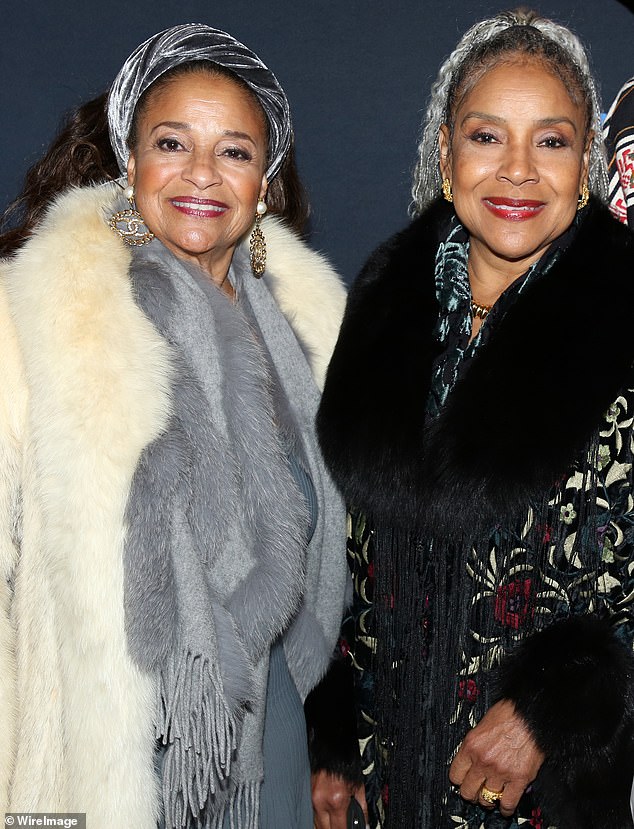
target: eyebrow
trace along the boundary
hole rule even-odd
[[[166,127],[172,129],[191,130],[191,124],[186,122],[168,121],[164,121],[157,124],[153,127],[151,133],[162,127]],[[232,130],[225,130],[221,133],[225,137],[247,140],[254,144],[256,143],[252,137],[248,133]]]
[[[569,124],[573,128],[576,133],[578,127],[571,119],[566,116],[553,117],[541,119],[535,122],[535,126],[540,127],[545,127],[552,126],[563,123]],[[473,118],[477,118],[489,121],[501,125],[507,124],[506,119],[485,112],[475,111],[471,111],[464,116],[461,123]]]

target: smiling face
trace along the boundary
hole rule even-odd
[[[573,102],[560,79],[535,61],[503,62],[490,69],[460,101],[454,114],[453,136],[444,124],[439,137],[442,175],[451,181],[456,213],[470,234],[470,265],[482,276],[488,271],[515,277],[524,272],[573,221],[582,187],[587,180],[591,136],[586,135],[586,115],[583,107]]]
[[[134,129],[135,141],[128,164],[128,180],[134,186],[136,205],[148,227],[163,244],[179,258],[194,262],[221,285],[225,280],[236,244],[252,225],[258,199],[266,193],[266,127],[263,113],[247,91],[231,79],[200,71],[174,77],[149,94]]]

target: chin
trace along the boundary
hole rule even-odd
[[[553,240],[538,240],[540,241],[522,239],[514,243],[508,243],[500,246],[497,250],[492,248],[492,251],[500,258],[518,264],[525,260],[530,264],[538,259],[548,248]]]
[[[204,240],[195,238],[183,240],[175,246],[178,250],[182,251],[182,256],[204,256],[218,249],[218,245],[214,242],[207,239]]]

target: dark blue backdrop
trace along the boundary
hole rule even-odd
[[[468,25],[503,8],[502,3],[460,0],[313,0],[240,0],[219,4],[203,0],[183,0],[179,3],[162,0],[107,0],[32,0],[27,5],[7,2],[2,2],[2,45],[0,49],[0,88],[3,137],[0,159],[0,202],[4,205],[17,194],[24,173],[53,135],[62,112],[105,89],[128,53],[149,34],[176,23],[198,20],[227,30],[255,50],[274,70],[288,93],[293,109],[300,167],[313,204],[312,242],[328,254],[346,278],[350,280],[374,245],[407,220],[410,171],[413,163],[420,117],[438,66]],[[572,27],[589,46],[607,107],[625,78],[634,73],[634,14],[616,0],[546,0],[535,4],[540,11]]]

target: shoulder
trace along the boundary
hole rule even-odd
[[[116,185],[69,190],[53,203],[33,235],[2,270],[2,291],[14,330],[31,398],[44,408],[50,404],[53,391],[57,394],[56,405],[64,408],[72,399],[76,411],[94,409],[97,392],[105,388],[104,377],[111,377],[110,396],[103,408],[115,409],[115,388],[133,392],[142,376],[158,375],[163,382],[168,373],[166,345],[137,305],[129,271],[131,259],[130,249],[109,228],[107,218],[115,207],[118,195]]]
[[[119,189],[115,184],[109,184],[86,188],[75,188],[68,190],[52,203],[30,239],[7,264],[4,272],[7,295],[12,314],[19,329],[25,328],[30,339],[36,342],[39,327],[44,320],[63,315],[66,310],[84,314],[90,310],[97,311],[108,298],[115,283],[127,284],[131,256],[128,247],[108,228],[108,215],[114,211]]]
[[[358,354],[374,352],[374,359],[383,355],[389,361],[393,358],[395,350],[408,354],[410,346],[418,350],[420,331],[427,330],[435,323],[438,311],[434,278],[436,254],[454,210],[445,202],[437,202],[403,229],[389,238],[372,253],[351,288],[339,345],[344,350],[349,346]]]
[[[430,257],[435,257],[438,247],[454,213],[453,208],[443,201],[436,201],[424,212],[376,248],[369,258],[359,276],[358,282],[365,282],[373,275],[377,278],[395,278],[411,266],[415,266]]]
[[[107,261],[114,267],[127,271],[130,260],[129,251],[110,229],[107,220],[115,205],[120,190],[114,183],[86,188],[72,188],[65,192],[50,205],[42,220],[28,241],[10,261],[7,267],[7,281],[9,293],[32,301],[31,289],[43,296],[42,285],[54,290],[57,284],[61,292],[68,292],[80,274],[87,274]]]
[[[579,230],[570,248],[571,257],[581,262],[585,260],[587,264],[593,262],[605,261],[618,266],[621,262],[624,269],[631,272],[634,267],[634,230],[616,219],[604,203],[593,197],[587,209],[587,214],[579,225]]]
[[[71,187],[60,194],[48,207],[42,219],[29,240],[17,254],[16,259],[21,256],[23,250],[27,250],[53,235],[65,238],[68,242],[79,241],[77,234],[91,229],[99,234],[103,226],[110,233],[106,220],[114,210],[116,202],[121,196],[121,189],[114,181],[102,184],[84,187]]]
[[[345,301],[346,291],[340,278],[326,257],[311,248],[303,241],[280,219],[267,216],[262,224],[267,244],[267,262],[266,279],[275,297],[283,302],[287,299],[297,303],[315,305],[315,291],[319,300],[326,299],[325,313],[333,312],[340,318]]]
[[[378,312],[382,317],[389,309],[398,314],[403,313],[413,303],[417,305],[433,293],[433,279],[435,258],[442,235],[442,231],[454,210],[444,202],[437,202],[404,228],[390,237],[375,249],[366,262],[351,289],[348,305],[348,317],[362,312],[373,315]]]

